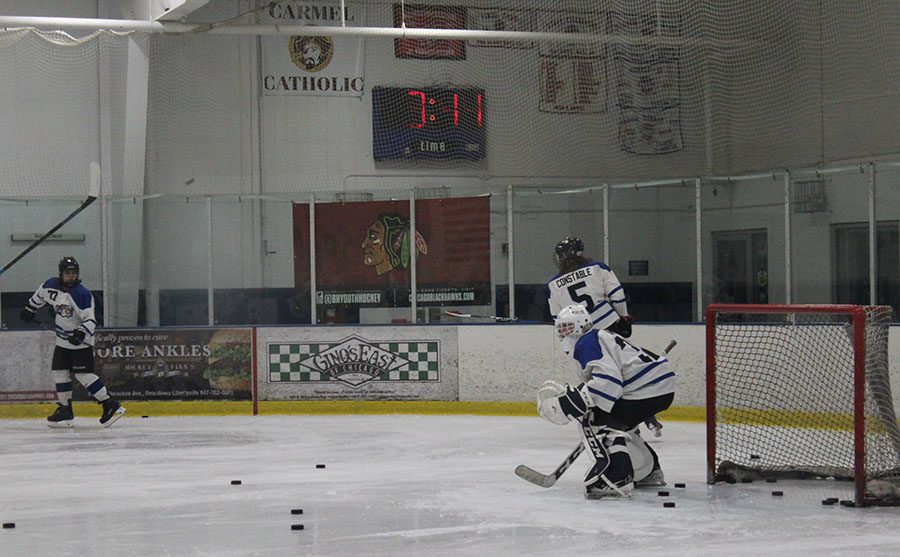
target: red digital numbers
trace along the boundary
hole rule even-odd
[[[412,116],[406,127],[420,130],[427,127],[468,127],[473,126],[479,128],[483,127],[483,94],[471,91],[462,93],[445,89],[430,91],[412,89],[407,90]],[[471,123],[466,122],[471,115]]]

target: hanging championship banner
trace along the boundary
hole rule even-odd
[[[490,248],[490,198],[481,197],[421,200],[416,202],[416,231],[411,231],[408,201],[389,201],[315,204],[316,303],[327,306],[410,307],[411,295],[410,280],[413,250],[416,258],[417,302],[418,306],[467,305],[487,305],[491,303]],[[309,213],[306,205],[295,205],[293,221],[295,242],[295,280],[298,288],[306,285],[305,278],[309,276],[308,243],[303,242],[309,227]]]
[[[618,133],[620,148],[624,151],[637,154],[661,154],[680,151],[684,148],[682,138],[680,112],[680,52],[678,46],[664,46],[645,40],[655,37],[669,42],[680,37],[680,21],[674,17],[658,17],[656,12],[631,13],[609,12],[609,33],[644,40],[643,42],[613,44],[611,48],[614,68],[615,99],[619,112],[619,129]]]
[[[469,7],[468,12],[468,28],[475,30],[506,31],[528,32],[533,31],[533,15],[531,11],[523,10],[496,8],[479,8]],[[478,40],[469,42],[473,47],[520,49],[533,48],[533,41],[491,40],[493,41]]]
[[[261,36],[263,67],[261,87],[264,95],[362,96],[364,88],[363,66],[364,62],[363,37],[339,37],[307,35],[285,36]],[[274,2],[261,13],[260,22],[264,24],[287,25],[301,25],[339,27],[342,23],[341,2],[311,2],[289,1],[285,2]],[[343,16],[347,26],[362,26],[364,22],[365,6],[357,3],[345,4]]]
[[[457,6],[425,5],[393,4],[393,11],[394,27],[421,28],[444,29],[466,29],[467,11],[465,7]],[[443,39],[395,39],[394,44],[396,58],[413,59],[433,59],[466,60],[466,44],[465,40]]]
[[[584,41],[580,42],[541,42],[540,47],[539,67],[540,73],[540,95],[539,110],[543,112],[564,113],[592,113],[605,112],[607,108],[607,93],[606,50],[601,42]],[[603,20],[596,14],[567,11],[541,13],[544,22],[552,32],[598,35],[603,33]]]

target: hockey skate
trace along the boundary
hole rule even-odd
[[[47,426],[54,428],[69,428],[73,426],[74,415],[70,401],[68,405],[64,405],[57,403],[56,411],[47,418]]]
[[[617,482],[610,481],[603,475],[599,480],[593,484],[585,486],[585,497],[588,499],[624,499],[631,498],[635,485],[630,475]]]
[[[104,427],[109,427],[125,413],[125,408],[117,401],[113,399],[108,399],[102,403],[103,411],[99,421]]]

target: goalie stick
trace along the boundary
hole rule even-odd
[[[90,162],[90,187],[88,197],[84,200],[80,206],[59,223],[41,237],[35,241],[19,254],[0,269],[0,276],[26,255],[81,212],[95,201],[99,195],[101,176],[100,167],[97,162]]]
[[[475,315],[453,311],[444,311],[443,313],[446,315],[459,318],[476,318],[493,320],[499,322],[510,322],[517,321],[517,318],[514,318],[495,316]]]
[[[543,474],[524,464],[517,466],[515,470],[516,475],[525,480],[536,485],[546,488],[553,486],[556,482],[574,462],[584,450],[584,444],[581,440],[576,447],[556,469],[549,474]],[[649,429],[653,429],[657,437],[661,436],[662,423],[661,425],[654,415],[644,423]],[[669,353],[678,343],[672,339],[663,352],[664,355]],[[652,421],[658,425],[658,428],[652,427],[646,423]]]

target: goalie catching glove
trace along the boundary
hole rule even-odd
[[[537,394],[538,412],[541,417],[556,425],[565,425],[574,419],[578,419],[586,414],[590,406],[589,399],[584,384],[573,387],[567,384],[564,385],[556,381],[548,380],[540,387]]]

